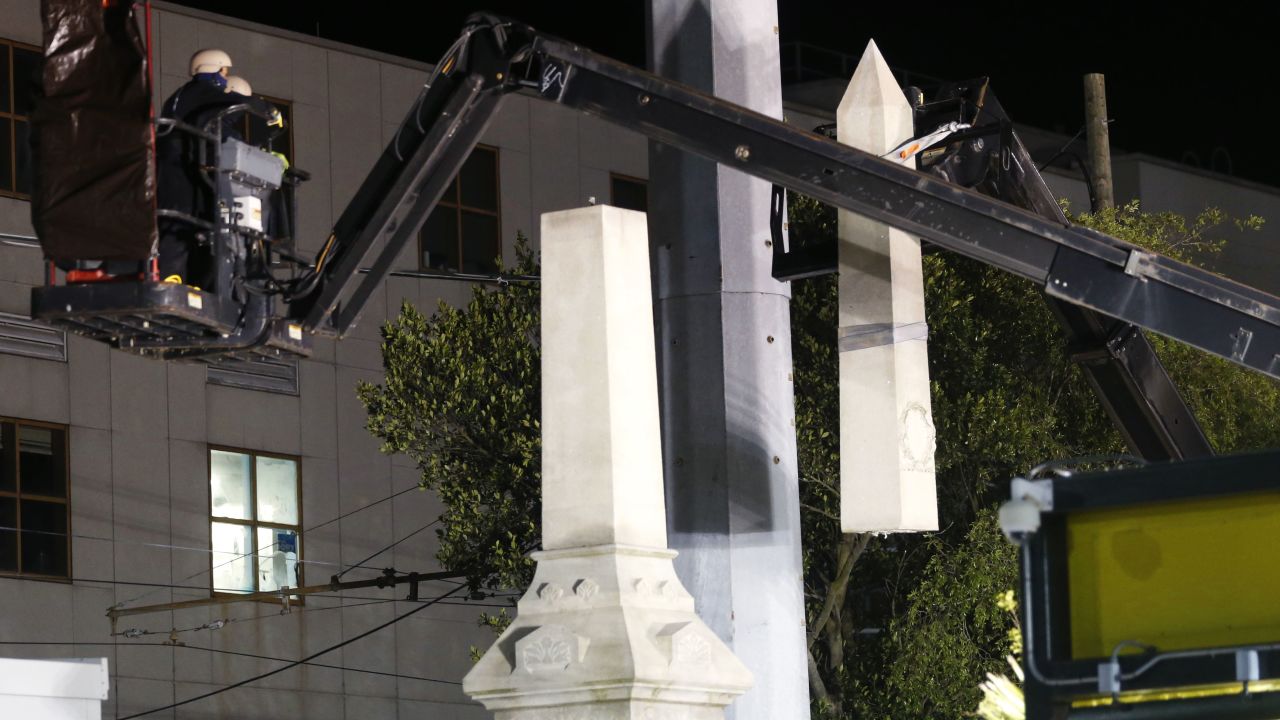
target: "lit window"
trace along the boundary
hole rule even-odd
[[[28,199],[31,191],[31,156],[29,142],[30,129],[29,116],[38,85],[42,58],[40,49],[0,39],[0,195]]]
[[[276,590],[282,587],[297,587],[301,585],[300,555],[300,486],[297,459],[251,452],[211,448],[209,456],[210,480],[210,520],[212,588],[215,593],[245,593]]]
[[[420,269],[453,270],[472,273],[495,272],[500,251],[498,153],[496,148],[477,146],[446,190],[436,207],[426,221],[420,234]]]
[[[65,427],[17,420],[0,419],[0,573],[36,577],[67,578],[70,574],[69,510],[69,485]]]
[[[611,205],[625,209],[647,212],[647,181],[640,179],[611,173],[610,179],[611,187]]]

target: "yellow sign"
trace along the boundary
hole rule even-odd
[[[1137,641],[1164,651],[1280,642],[1280,491],[1217,499],[1168,502],[1071,514],[1067,517],[1068,567],[1072,658],[1108,658],[1120,641]]]

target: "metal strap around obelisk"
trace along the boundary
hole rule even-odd
[[[928,325],[924,321],[895,326],[891,323],[876,323],[839,327],[838,348],[840,353],[916,340],[928,340]]]

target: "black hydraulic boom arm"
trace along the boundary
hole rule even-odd
[[[1214,454],[1212,446],[1145,335],[1137,326],[1048,295],[1043,297],[1059,322],[1069,353],[1133,454],[1150,461],[1187,459]],[[920,164],[921,170],[1025,209],[1059,225],[1070,225],[1067,217],[1014,128],[986,77],[948,84],[938,88],[929,102],[918,101],[915,116],[915,136],[924,136],[948,122],[965,122],[970,128],[951,137]],[[835,243],[822,255],[798,256],[801,264],[824,256],[827,273],[835,264]],[[788,275],[789,253],[774,261],[775,278]]]
[[[398,252],[412,240],[478,141],[507,92],[515,88],[507,70],[514,60],[504,52],[511,44],[500,20],[477,16],[436,68],[388,146],[343,212],[315,262],[314,286],[291,303],[289,314],[310,331],[342,336],[354,323],[366,301],[389,272]],[[367,274],[359,271],[370,258],[373,266]]]
[[[315,267],[317,287],[311,295],[293,302],[291,315],[313,332],[344,334],[405,243],[410,242],[508,93],[528,88],[543,99],[593,115],[667,144],[906,231],[944,248],[1032,280],[1051,297],[1176,339],[1280,379],[1280,299],[1089,229],[1047,219],[1020,208],[855,149],[509,21],[474,15],[460,40],[445,57],[394,139],[338,222]],[[357,272],[372,258],[370,273]]]

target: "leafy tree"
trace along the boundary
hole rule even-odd
[[[991,601],[1016,582],[1015,551],[1000,535],[993,514],[1011,478],[1044,460],[1124,451],[1124,445],[1077,368],[1069,361],[1058,325],[1032,283],[943,251],[924,256],[933,410],[938,439],[937,470],[941,532],[873,538],[840,534],[838,520],[837,354],[835,349],[836,289],[834,278],[824,277],[793,284],[793,333],[809,623],[811,680],[817,715],[863,718],[966,717],[981,701],[980,683],[988,673],[1004,672],[1013,616]],[[1280,446],[1280,387],[1275,382],[1175,342],[1152,336],[1154,346],[1219,452]],[[1228,219],[1213,209],[1189,222],[1173,214],[1147,214],[1134,204],[1072,219],[1133,243],[1182,259],[1210,255],[1222,245],[1208,237]],[[830,209],[799,198],[792,203],[792,235],[799,244],[835,233],[835,215]],[[1253,217],[1241,225],[1256,229],[1262,222]]]
[[[1019,684],[1025,679],[1021,665],[1022,643],[1021,627],[1017,627],[1017,601],[1013,590],[1008,590],[996,599],[996,606],[1009,614],[1014,619],[1015,627],[1009,631],[1009,654],[1006,658],[1012,672],[1012,678],[1000,673],[988,672],[986,678],[981,684],[982,699],[975,714],[983,720],[1025,720],[1026,712],[1025,699],[1022,688]]]
[[[838,521],[838,356],[836,350],[836,281],[831,275],[793,284],[793,334],[802,496],[805,518],[806,595],[809,601],[812,694],[820,711],[831,717],[964,717],[977,708],[979,680],[1003,664],[1007,620],[989,600],[1014,584],[1014,551],[996,529],[993,507],[1012,476],[1045,459],[1122,450],[1122,445],[1082,378],[1069,363],[1052,315],[1030,283],[962,257],[936,252],[924,257],[933,411],[938,440],[936,459],[941,532],[880,538],[841,534]],[[806,199],[793,201],[790,227],[799,244],[835,233],[835,212]]]
[[[466,308],[456,308],[442,302],[430,318],[408,303],[382,328],[385,381],[380,385],[362,383],[357,391],[368,412],[367,428],[383,441],[384,452],[405,454],[416,462],[424,485],[438,494],[445,508],[437,533],[440,545],[437,557],[444,567],[466,573],[471,590],[496,592],[529,585],[534,564],[526,555],[540,545],[540,407],[539,298],[537,284],[514,282],[490,291],[477,285]],[[537,274],[536,264],[524,238],[518,236],[515,275]]]
[[[993,513],[1011,477],[1046,459],[1124,451],[1123,444],[1067,353],[1057,325],[1035,287],[1023,280],[948,253],[932,252],[924,258],[930,338],[930,358],[941,532],[917,535],[842,535],[839,528],[836,285],[831,275],[793,283],[792,323],[811,684],[816,716],[860,718],[970,717],[981,700],[980,683],[988,674],[1005,671],[1012,617],[992,600],[1015,585],[1015,551],[998,532]],[[444,566],[465,571],[473,589],[493,592],[528,586],[533,568],[525,554],[540,542],[538,289],[534,284],[512,284],[496,289],[475,288],[465,309],[441,305],[430,318],[408,304],[383,328],[385,383],[358,388],[369,413],[368,426],[388,451],[405,453],[417,462],[425,483],[444,501],[438,557]],[[1219,452],[1280,445],[1280,389],[1275,382],[1155,336],[1158,351]],[[1076,220],[1124,239],[1178,257],[1202,256],[1218,246],[1207,238],[1226,218],[1212,210],[1190,222],[1170,214],[1146,214],[1133,205]],[[792,198],[792,241],[801,244],[835,234],[833,211],[805,198]],[[521,241],[516,273],[537,274],[537,263]],[[482,622],[501,630],[505,619],[488,615]]]

